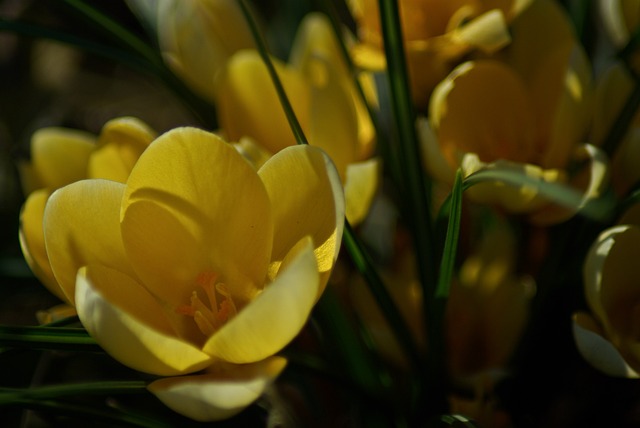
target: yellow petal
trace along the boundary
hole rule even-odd
[[[167,378],[155,381],[148,386],[149,391],[157,397],[166,405],[175,411],[194,420],[203,422],[226,419],[236,414],[259,398],[268,386],[273,382],[286,366],[286,359],[279,357],[272,357],[252,364],[226,366],[217,371],[211,370],[207,373],[201,375]]]
[[[438,181],[445,183],[452,183],[454,179],[455,175],[454,171],[445,158],[438,143],[438,140],[428,119],[423,117],[419,117],[416,122],[416,126],[420,143],[423,162],[428,172]]]
[[[46,251],[43,227],[43,222],[45,206],[50,194],[49,190],[43,189],[34,192],[29,195],[22,208],[20,216],[20,227],[19,236],[21,246],[25,259],[32,271],[48,290],[65,302],[69,303],[69,301],[58,284],[53,274]]]
[[[231,0],[214,0],[210,1],[172,1],[165,7],[161,6],[158,15],[158,35],[160,47],[164,57],[171,68],[191,87],[210,101],[215,101],[216,92],[215,79],[216,75],[231,55],[241,49],[246,49],[255,47],[250,30],[238,4]]]
[[[640,377],[636,371],[628,365],[620,353],[611,342],[606,339],[602,330],[592,318],[587,313],[576,313],[573,317],[573,333],[577,348],[579,352],[585,360],[595,368],[610,376],[630,378],[636,378]]]
[[[290,249],[302,238],[309,235],[313,238],[319,271],[323,274],[322,289],[335,262],[340,246],[344,222],[345,207],[343,189],[337,172],[329,159],[320,149],[309,146],[295,146],[282,151],[273,156],[259,171],[272,203],[275,224],[272,257],[272,261],[282,260]]]
[[[463,154],[469,152],[476,153],[482,161],[487,162],[503,159],[515,162],[531,162],[536,153],[535,141],[533,137],[533,118],[525,88],[520,78],[507,67],[495,61],[484,60],[465,63],[455,69],[434,91],[430,108],[432,124],[443,153],[453,168],[457,167]]]
[[[31,147],[32,163],[44,186],[52,189],[56,189],[87,177],[87,166],[89,157],[95,146],[95,137],[90,134],[80,131],[61,128],[41,128],[32,135]]]
[[[320,280],[311,242],[307,239],[304,244],[295,248],[297,253],[293,259],[272,283],[268,285],[260,295],[229,321],[208,340],[203,349],[207,353],[228,362],[243,364],[259,361],[277,353],[293,339],[304,326],[315,303],[320,286]]]
[[[537,187],[527,185],[515,186],[499,181],[481,183],[470,188],[467,193],[471,198],[481,203],[496,204],[506,208],[509,212],[520,213],[533,212],[547,205],[549,201],[539,194]],[[536,165],[511,162],[500,160],[488,164],[481,162],[474,153],[467,153],[460,164],[465,178],[477,171],[484,170],[501,170],[510,171],[542,181],[564,183],[566,179],[563,171],[551,169],[547,170],[541,168]]]
[[[356,225],[362,222],[368,214],[372,202],[378,188],[380,173],[381,175],[381,163],[379,158],[374,158],[366,161],[350,164],[347,168],[345,185],[346,217],[351,225]]]
[[[452,38],[459,43],[464,43],[476,47],[481,50],[488,53],[492,53],[508,45],[511,41],[504,14],[500,9],[494,9],[476,17],[466,24],[458,28],[453,31]]]
[[[142,153],[155,137],[156,133],[140,120],[129,117],[124,117],[111,120],[104,125],[99,138],[99,146],[92,154],[89,161],[88,174],[89,178],[102,178],[125,183],[133,167]]]
[[[585,266],[585,289],[588,301],[609,336],[619,338],[620,342],[640,342],[640,330],[638,306],[640,302],[640,288],[637,280],[640,276],[640,266],[637,262],[637,249],[640,244],[640,228],[633,226],[619,226],[611,229],[601,235],[590,251],[586,264],[592,266]]]
[[[246,50],[235,54],[229,61],[220,81],[218,104],[220,125],[230,140],[236,141],[245,136],[249,136],[270,151],[274,153],[296,142],[266,67],[256,51]],[[310,88],[302,73],[287,66],[273,58],[272,60],[296,115],[304,130],[309,130]]]
[[[194,346],[176,337],[159,303],[135,280],[119,271],[98,265],[83,266],[78,272],[75,298],[79,317],[84,327],[112,357],[131,368],[147,373],[166,376],[190,373],[203,369],[212,362],[210,357]]]
[[[203,269],[213,270],[241,303],[252,297],[264,281],[271,252],[273,229],[270,200],[264,186],[254,169],[233,147],[212,134],[195,128],[178,128],[163,135],[154,141],[141,157],[131,173],[123,200],[122,221],[122,235],[127,254],[142,282],[160,296],[174,304],[184,304],[188,302],[174,300],[185,295]]]
[[[581,193],[581,197],[575,205],[571,206],[552,204],[546,207],[538,213],[534,213],[530,218],[530,222],[540,225],[545,225],[556,224],[567,220],[584,208],[590,203],[601,197],[607,191],[609,183],[609,162],[604,152],[594,146],[588,145],[580,145],[574,152],[574,160],[578,164],[589,162],[577,174],[572,177],[569,184]],[[603,216],[607,213],[602,212]]]
[[[44,216],[44,233],[47,252],[53,272],[68,301],[73,304],[76,274],[79,268],[88,264],[97,263],[120,270],[127,273],[132,273],[129,262],[125,254],[120,233],[119,217],[124,185],[106,180],[84,180],[69,185],[53,193],[46,206]]]

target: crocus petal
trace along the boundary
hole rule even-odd
[[[434,132],[428,119],[423,117],[419,117],[416,122],[416,127],[420,143],[423,162],[428,172],[438,181],[445,183],[452,183],[455,176],[454,171],[445,158],[438,143],[438,139]]]
[[[345,207],[343,189],[337,172],[330,160],[320,149],[309,146],[295,146],[281,151],[272,157],[258,172],[264,183],[270,198],[273,202],[272,208],[274,215],[274,233],[272,261],[282,260],[291,247],[306,235],[312,235],[319,270],[323,275],[323,285],[327,281],[329,273],[337,257],[343,230]]]
[[[253,138],[273,153],[296,143],[295,139],[267,69],[258,53],[252,50],[245,50],[237,53],[230,59],[220,80],[218,102],[220,124],[229,139],[236,141],[245,136]],[[284,65],[282,62],[272,59],[274,65],[298,120],[305,131],[309,129],[309,114],[310,87],[302,73]]]
[[[610,376],[630,378],[636,378],[640,377],[636,371],[628,365],[620,353],[611,342],[605,339],[603,331],[591,317],[585,313],[578,313],[573,316],[573,333],[577,348],[584,359],[595,368]]]
[[[74,302],[76,273],[80,267],[92,263],[97,263],[118,269],[126,273],[132,273],[121,239],[119,219],[121,202],[124,189],[122,184],[105,180],[83,180],[67,186],[53,193],[46,206],[44,216],[44,233],[47,252],[54,275],[69,302]]]
[[[380,159],[373,158],[369,160],[348,165],[346,172],[345,188],[344,188],[346,204],[346,217],[351,225],[356,225],[362,222],[365,218],[368,212],[378,187],[381,165]]]
[[[46,251],[43,227],[45,205],[49,197],[50,193],[47,189],[41,189],[30,194],[22,208],[20,216],[20,230],[19,234],[21,247],[26,261],[33,272],[49,291],[64,301],[69,302],[66,296],[58,284],[53,274]]]
[[[453,31],[452,38],[459,43],[464,43],[475,47],[487,53],[492,53],[506,46],[511,41],[505,17],[502,11],[498,9],[494,9],[478,16],[466,24]]]
[[[619,338],[620,342],[637,341],[640,333],[638,329],[638,322],[640,314],[637,305],[640,300],[640,287],[636,279],[640,277],[640,266],[637,262],[637,249],[640,244],[640,227],[625,225],[612,228],[600,236],[591,249],[586,262],[585,271],[585,289],[587,300],[601,323],[608,336]]]
[[[505,159],[516,162],[526,162],[534,156],[535,150],[533,134],[533,118],[525,88],[519,77],[510,69],[499,62],[486,60],[465,63],[458,67],[442,82],[435,89],[430,103],[431,123],[436,133],[443,153],[453,168],[457,167],[462,153],[475,152],[482,161],[489,162],[500,159]]]
[[[267,286],[261,294],[229,321],[206,342],[203,349],[206,353],[225,361],[239,364],[259,361],[278,352],[298,334],[305,324],[316,300],[320,287],[320,281],[311,241],[307,238],[303,244],[295,247],[292,261],[279,273],[274,282]]]
[[[169,376],[194,372],[205,368],[211,361],[210,357],[194,346],[175,337],[167,319],[163,316],[164,310],[154,298],[135,280],[121,272],[98,265],[92,265],[80,268],[77,277],[75,298],[79,317],[84,327],[112,357],[131,368],[148,373]]]
[[[177,304],[171,296],[182,296],[193,289],[195,279],[202,271],[190,271],[193,267],[213,270],[243,302],[254,295],[257,287],[262,286],[270,259],[273,231],[270,202],[263,184],[252,166],[231,146],[212,134],[193,128],[178,128],[167,133],[155,140],[143,154],[131,173],[123,200],[122,219],[122,235],[127,254],[143,283],[153,291]],[[209,262],[207,267],[198,263],[206,258]],[[187,263],[183,266],[170,260],[179,260]]]
[[[32,137],[31,147],[32,163],[35,170],[39,176],[44,187],[55,189],[79,180],[86,178],[88,159],[95,146],[96,138],[92,135],[82,131],[60,128],[42,128],[35,132]]]
[[[219,420],[228,418],[238,413],[257,399],[282,371],[286,365],[286,359],[279,357],[273,357],[252,364],[228,366],[221,370],[200,375],[168,378],[155,381],[148,386],[149,391],[170,408],[177,412],[194,420],[203,422]]]
[[[577,163],[588,162],[588,164],[571,179],[570,185],[581,192],[581,198],[575,205],[570,207],[553,204],[534,214],[529,218],[533,224],[544,225],[556,224],[567,220],[584,208],[590,203],[603,196],[608,187],[609,181],[609,163],[607,158],[603,151],[594,146],[588,145],[581,145],[575,151],[574,159]],[[604,217],[607,213],[603,211],[602,214]]]
[[[215,79],[216,75],[231,55],[241,49],[253,48],[255,45],[248,25],[237,2],[230,0],[211,0],[207,1],[191,0],[171,1],[159,8],[157,19],[159,44],[165,60],[172,69],[185,80],[188,85],[211,101],[215,100],[216,92]]]
[[[142,153],[156,136],[155,132],[138,119],[130,117],[124,117],[111,120],[104,125],[99,138],[99,146],[91,155],[88,167],[88,178],[102,178],[125,183],[133,167]]]

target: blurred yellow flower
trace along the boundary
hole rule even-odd
[[[598,12],[609,42],[615,50],[619,50],[625,47],[637,29],[640,23],[640,0],[598,0]],[[640,53],[636,52],[630,56],[630,62],[636,71],[640,70]]]
[[[465,177],[481,169],[507,170],[548,182],[570,183],[582,191],[585,199],[601,195],[606,183],[604,155],[595,147],[582,144],[591,123],[593,98],[590,66],[585,54],[575,38],[570,21],[560,6],[549,0],[537,0],[512,22],[512,43],[501,55],[491,59],[481,59],[461,64],[436,87],[430,100],[429,121],[420,120],[419,127],[424,144],[425,161],[429,170],[440,182],[451,183],[455,169],[462,167]],[[514,187],[497,182],[476,185],[467,193],[478,201],[500,205],[508,211],[529,214],[532,221],[546,224],[562,221],[576,212],[553,205],[539,194],[536,188],[528,186]],[[591,166],[570,177],[566,170],[571,162],[586,162]]]
[[[345,185],[347,219],[356,224],[364,218],[377,188],[379,169],[378,159],[372,158],[374,131],[363,101],[359,98],[350,74],[340,52],[338,41],[327,18],[320,14],[309,14],[302,22],[295,39],[288,64],[272,59],[289,100],[310,144],[322,148],[333,160]],[[248,137],[270,154],[276,153],[286,147],[297,144],[266,67],[257,51],[244,50],[231,57],[219,82],[218,107],[220,124],[223,132],[228,139],[236,141]]]
[[[579,312],[574,315],[573,331],[577,347],[582,356],[594,367],[610,376],[640,378],[640,267],[637,260],[638,248],[640,248],[640,205],[636,204],[627,210],[617,225],[602,232],[592,246],[585,261],[583,274],[586,299],[591,313]]]
[[[45,245],[42,225],[45,205],[51,193],[55,190],[71,183],[87,178],[102,178],[121,182],[125,182],[137,159],[156,135],[146,124],[137,119],[128,116],[107,121],[98,137],[82,131],[63,128],[42,128],[33,134],[31,142],[31,162],[20,165],[20,170],[24,193],[28,196],[22,208],[20,220],[20,240],[24,256],[33,272],[49,291],[67,303],[73,305],[73,298],[66,295],[60,288],[51,270]]]
[[[401,23],[403,29],[404,43],[413,98],[416,104],[423,107],[427,105],[432,90],[463,58],[475,51],[485,54],[491,54],[508,45],[510,41],[508,25],[532,0],[509,0],[505,1],[485,0],[407,0],[399,2]],[[350,0],[348,4],[358,27],[358,33],[361,43],[355,46],[352,53],[357,64],[366,69],[380,70],[386,67],[378,6],[378,2],[374,0]]]
[[[255,47],[253,38],[238,2],[233,0],[127,0],[130,7],[156,30],[160,49],[166,64],[197,93],[214,103],[216,90],[214,83],[216,75],[230,57],[239,50]]]
[[[103,348],[117,360],[134,369],[162,376],[190,374],[206,369],[204,374],[157,380],[149,389],[171,408],[198,421],[226,418],[253,402],[284,367],[285,361],[275,355],[299,333],[325,286],[336,259],[341,242],[344,208],[342,189],[335,168],[321,150],[306,145],[281,150],[257,171],[230,145],[211,133],[193,128],[177,128],[157,138],[141,156],[125,184],[104,180],[84,180],[55,191],[47,203],[44,221],[45,238],[53,272],[68,300],[75,300],[81,323]]]
[[[594,122],[591,137],[594,143],[602,144],[610,131],[625,104],[634,90],[635,80],[631,74],[622,63],[614,63],[601,73],[597,81],[595,99]],[[613,153],[611,159],[611,180],[613,188],[620,197],[631,189],[640,179],[640,132],[640,113],[636,112],[626,133]]]

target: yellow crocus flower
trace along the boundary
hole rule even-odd
[[[594,122],[591,137],[595,143],[602,144],[610,131],[625,104],[633,92],[635,81],[631,74],[622,63],[616,62],[603,71],[598,78],[595,97]],[[640,179],[640,171],[638,167],[640,163],[640,113],[636,112],[627,131],[611,156],[611,180],[613,188],[618,195],[623,195],[631,189]]]
[[[428,170],[439,180],[450,183],[456,168],[462,167],[465,177],[481,169],[507,170],[548,182],[570,183],[582,191],[584,201],[600,195],[606,186],[606,158],[595,146],[583,144],[592,118],[593,93],[590,68],[586,55],[575,39],[570,21],[560,6],[549,0],[536,0],[512,22],[512,42],[501,56],[464,62],[451,72],[435,89],[430,101],[429,120],[422,120],[419,125],[425,148],[424,153]],[[531,221],[546,224],[562,221],[574,214],[576,209],[565,209],[552,204],[540,195],[535,187],[525,186],[515,187],[496,182],[477,185],[468,191],[477,201],[496,204],[511,212],[529,214]],[[567,171],[570,162],[586,162],[591,166],[570,177]]]
[[[271,157],[258,171],[229,144],[213,134],[193,128],[178,128],[161,135],[147,148],[134,167],[126,183],[96,179],[77,182],[56,191],[47,202],[44,219],[45,238],[53,272],[68,300],[74,300],[82,324],[103,348],[117,360],[134,369],[161,376],[192,375],[163,379],[151,384],[149,389],[171,408],[196,420],[211,420],[229,417],[254,401],[285,366],[284,360],[274,356],[299,333],[326,284],[340,248],[344,214],[343,192],[335,168],[321,150],[307,145],[288,148]]]
[[[73,300],[68,298],[61,290],[51,270],[44,240],[42,225],[45,205],[51,193],[61,187],[86,178],[102,178],[121,182],[125,182],[136,160],[157,134],[137,118],[128,117],[112,119],[104,125],[99,136],[73,129],[52,127],[40,129],[33,134],[31,142],[31,161],[20,166],[24,191],[28,196],[22,208],[20,220],[20,241],[24,256],[33,272],[49,291],[67,303],[73,305]]]
[[[573,331],[578,350],[588,363],[599,370],[611,376],[635,378],[640,377],[640,286],[640,268],[637,261],[638,248],[640,247],[640,205],[636,204],[629,209],[619,221],[617,225],[602,232],[591,247],[584,264],[583,274],[586,299],[591,313],[579,312],[574,315]]]
[[[320,14],[311,14],[304,18],[297,34],[288,64],[272,59],[288,98],[310,144],[322,148],[333,160],[345,185],[347,208],[347,218],[353,223],[358,223],[364,218],[377,188],[379,169],[379,161],[371,156],[373,149],[373,128],[362,100],[358,96],[339,49],[338,41],[327,18]],[[218,106],[220,124],[223,132],[228,139],[236,141],[248,137],[270,154],[297,144],[266,67],[257,51],[244,50],[231,57],[219,81]]]
[[[160,50],[167,65],[197,93],[214,103],[216,91],[214,84],[216,74],[223,68],[227,60],[237,51],[255,47],[252,35],[237,0],[128,0],[129,6],[156,30]]]
[[[508,25],[532,0],[511,0],[505,1],[483,0],[404,0],[399,2],[401,23],[403,31],[405,49],[413,99],[416,104],[423,107],[427,105],[431,91],[464,57],[474,52],[493,53],[508,45],[510,41]],[[378,4],[376,0],[350,0],[348,4],[357,24],[360,43],[354,47],[353,52],[356,63],[367,69],[381,70],[386,67]]]

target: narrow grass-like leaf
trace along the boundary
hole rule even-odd
[[[343,242],[349,253],[354,264],[367,283],[371,292],[390,326],[395,336],[411,364],[418,371],[422,371],[422,360],[419,352],[411,336],[410,331],[399,310],[393,301],[389,293],[382,280],[379,276],[369,255],[365,250],[355,234],[351,226],[346,221],[343,236]]]
[[[398,148],[397,153],[403,177],[402,188],[402,197],[408,198],[407,209],[404,214],[407,218],[414,237],[413,241],[418,262],[418,271],[426,307],[430,307],[430,301],[434,298],[436,282],[436,255],[434,247],[433,227],[430,208],[430,186],[426,183],[427,177],[424,173],[415,123],[416,117],[409,87],[409,77],[406,64],[398,3],[395,1],[379,0],[379,5],[386,58],[393,114],[398,134]],[[429,321],[424,320],[428,329]],[[434,348],[433,352],[440,352]]]
[[[48,386],[24,388],[0,388],[0,405],[6,405],[18,399],[55,399],[64,397],[68,397],[94,395],[105,395],[126,394],[143,393],[147,392],[147,383],[143,381],[102,381],[86,383],[63,384]]]
[[[5,348],[22,348],[46,350],[65,350],[89,352],[102,352],[102,350],[91,336],[84,329],[80,328],[40,327],[30,327],[0,326],[0,347]]]
[[[441,262],[436,293],[436,299],[446,299],[449,294],[449,290],[454,270],[460,227],[462,207],[463,184],[461,171],[459,168],[456,173],[450,200],[449,217],[447,230]]]
[[[279,98],[280,103],[284,111],[292,131],[298,144],[308,144],[308,141],[298,120],[284,88],[271,59],[268,48],[265,41],[249,8],[244,0],[238,0],[246,20],[249,26],[256,43],[257,49],[268,71]]]
[[[44,400],[27,398],[23,398],[7,404],[18,406],[29,409],[63,415],[83,421],[91,421],[94,423],[102,423],[106,426],[127,426],[145,428],[171,428],[172,425],[163,420],[156,419],[152,419],[148,417],[108,407],[102,409],[84,404],[75,404],[63,401],[55,400]]]
[[[157,52],[141,39],[117,22],[85,2],[81,0],[63,0],[64,3],[85,18],[98,29],[100,29],[114,40],[137,54],[149,62],[159,67],[163,66],[162,59]]]
[[[590,201],[585,204],[582,200],[582,194],[576,190],[560,183],[548,182],[531,177],[515,171],[500,169],[487,169],[475,172],[464,179],[464,190],[474,185],[486,182],[501,182],[516,187],[528,186],[535,189],[539,194],[556,203],[571,208],[579,207],[579,213],[592,219],[599,220],[605,220],[611,217],[615,202],[611,197],[604,196]]]

